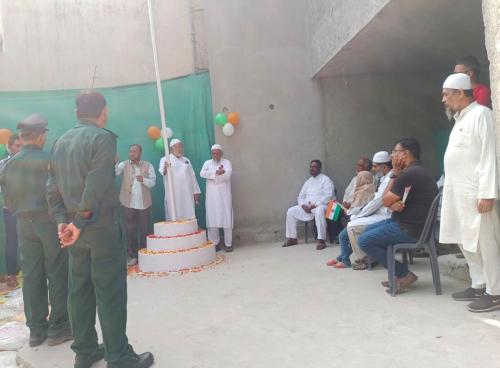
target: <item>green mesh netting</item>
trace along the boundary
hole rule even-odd
[[[107,99],[109,110],[109,119],[107,127],[118,135],[118,154],[121,160],[127,159],[129,144],[138,143],[143,146],[143,159],[152,163],[156,169],[157,181],[156,186],[152,189],[153,201],[153,220],[158,221],[164,219],[164,208],[163,201],[164,195],[163,180],[158,171],[158,165],[163,153],[154,149],[154,143],[148,136],[146,131],[149,125],[161,126],[160,116],[156,86],[153,82],[147,84],[100,89]],[[185,154],[192,161],[203,195],[205,191],[205,182],[198,177],[204,161],[210,157],[210,147],[214,141],[213,118],[209,74],[205,72],[162,82],[167,124],[174,132],[174,137],[182,140],[185,145]],[[45,150],[49,150],[54,140],[76,123],[74,99],[79,90],[65,90],[61,91],[17,92],[0,92],[0,128],[8,128],[14,131],[17,123],[29,114],[37,112],[46,117],[49,122],[48,142]],[[0,213],[0,275],[5,273],[5,263],[4,254],[5,242],[3,216]],[[195,211],[201,227],[205,227],[204,195],[201,204]]]

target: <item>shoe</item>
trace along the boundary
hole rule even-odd
[[[34,333],[30,333],[29,342],[29,347],[36,347],[41,345],[47,339],[47,335],[39,335]]]
[[[352,267],[350,265],[346,265],[346,264],[342,262],[339,262],[334,265],[334,268],[339,269],[343,269]]]
[[[287,239],[285,243],[281,246],[283,247],[287,247],[295,245],[299,244],[298,243],[297,239],[293,239],[289,238],[291,239]]]
[[[467,306],[468,310],[472,312],[488,312],[500,309],[500,295],[490,295],[486,293],[480,297],[476,300],[471,303]]]
[[[451,296],[453,300],[460,301],[473,301],[477,300],[485,294],[485,289],[477,289],[470,287],[463,291],[459,292],[452,293]]]
[[[409,272],[407,275],[401,278],[396,278],[396,294],[398,294],[409,288],[410,286],[418,280],[418,278],[413,272]],[[386,291],[389,293],[389,290]]]
[[[61,344],[65,342],[73,340],[73,336],[71,331],[72,330],[68,329],[64,331],[58,336],[52,337],[48,337],[47,341],[47,345],[50,346],[56,346]]]
[[[136,258],[131,257],[129,258],[128,258],[127,262],[127,266],[130,267],[134,266],[138,263],[138,259]]]
[[[225,252],[231,252],[233,251],[233,247],[231,246],[227,247],[229,246],[225,246],[224,248]]]
[[[118,363],[107,363],[107,368],[147,368],[154,364],[154,357],[151,352],[146,352],[140,355],[133,353],[132,356]]]
[[[389,286],[389,281],[382,281],[381,284],[383,287],[388,288]]]
[[[220,244],[217,244],[215,247],[217,253],[217,251],[221,251],[222,250],[222,246],[221,248]]]
[[[104,344],[99,344],[99,345],[96,351],[90,354],[76,354],[74,368],[89,368],[95,363],[103,359],[105,354],[104,348]]]
[[[17,276],[15,275],[9,275],[10,276],[7,276],[6,284],[7,282],[7,287],[10,288],[14,289],[19,287],[18,281],[17,280]]]
[[[318,240],[318,242],[316,248],[318,250],[322,250],[326,248],[326,242],[323,240]]]
[[[333,266],[337,264],[338,263],[340,262],[338,260],[334,258],[335,259],[330,260],[325,264],[328,266]]]

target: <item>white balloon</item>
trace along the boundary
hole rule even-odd
[[[233,125],[231,123],[227,123],[223,126],[222,130],[223,134],[228,137],[233,135],[235,130]]]
[[[173,130],[171,128],[167,127],[166,130],[167,139],[170,139],[173,135]],[[163,128],[162,130],[162,137],[163,135]]]

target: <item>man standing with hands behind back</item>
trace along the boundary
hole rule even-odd
[[[126,249],[119,211],[119,201],[114,181],[115,177],[116,135],[105,128],[108,118],[108,109],[103,95],[95,91],[83,91],[76,98],[77,125],[62,135],[54,145],[51,158],[47,194],[50,209],[58,225],[59,238],[63,247],[69,247],[69,287],[68,310],[74,338],[72,348],[76,355],[74,368],[88,368],[105,356],[108,368],[147,368],[153,364],[154,359],[151,353],[136,354],[129,343],[126,333],[127,311],[127,280]],[[104,348],[99,345],[95,328],[97,306],[104,344]]]
[[[450,136],[444,159],[445,174],[441,212],[440,243],[459,244],[469,266],[472,283],[466,290],[452,294],[452,299],[460,301],[471,301],[467,308],[472,312],[486,312],[500,309],[500,231],[498,201],[498,190],[495,139],[495,132],[491,110],[474,101],[471,80],[467,74],[457,73],[449,76],[443,84],[442,99],[449,119],[454,118],[455,123]]]

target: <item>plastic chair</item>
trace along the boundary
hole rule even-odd
[[[433,201],[430,208],[419,240],[415,243],[403,243],[391,245],[387,248],[387,264],[389,287],[389,292],[391,296],[395,296],[396,292],[395,259],[395,255],[398,250],[406,251],[410,252],[415,249],[424,248],[429,254],[429,258],[431,265],[432,276],[436,295],[441,295],[442,293],[437,255],[437,243],[435,235],[435,228],[437,225],[437,215],[439,202],[442,194],[440,191]],[[403,256],[403,260],[405,264],[409,263],[407,257]]]

